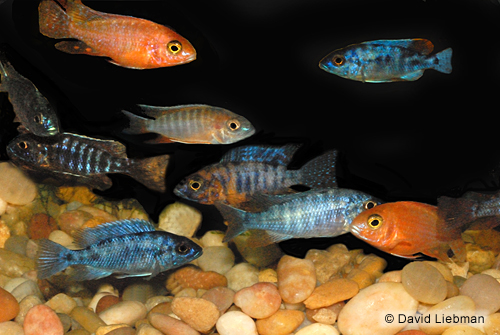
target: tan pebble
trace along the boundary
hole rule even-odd
[[[382,276],[378,278],[377,282],[401,282],[401,276],[402,270],[393,270],[395,271],[390,271],[383,274]]]
[[[296,303],[304,301],[313,291],[316,285],[316,271],[313,262],[309,260],[297,258],[286,255],[281,258],[278,264],[277,271],[279,287],[278,288],[283,301],[290,303]]]
[[[369,254],[363,258],[358,268],[361,270],[365,271],[370,274],[376,278],[380,277],[382,274],[387,265],[387,261],[384,259],[380,257],[373,254]]]
[[[259,282],[266,282],[277,283],[278,281],[277,274],[276,270],[268,268],[267,269],[261,270],[259,273]]]
[[[145,305],[148,311],[149,311],[157,305],[163,303],[167,302],[171,302],[173,298],[172,296],[156,296],[150,298],[146,301]]]
[[[220,315],[219,311],[216,305],[206,299],[196,298],[180,297],[182,298],[174,298],[172,302],[172,311],[183,321],[196,330],[202,333],[208,333],[215,325]]]
[[[18,314],[20,310],[20,307],[18,302],[14,296],[3,288],[0,288],[0,322],[8,321],[14,319]]]
[[[137,332],[136,335],[163,335],[163,333],[152,326],[148,324],[144,324],[142,325],[135,328],[137,328]]]
[[[97,218],[98,218],[99,221],[108,222],[116,221],[117,219],[115,216],[106,211],[93,206],[84,205],[79,207],[78,210],[86,212],[92,215],[92,217]]]
[[[205,292],[201,297],[202,298],[211,302],[215,304],[221,314],[225,313],[226,311],[233,303],[235,292],[227,287],[215,287]]]
[[[227,286],[227,280],[225,276],[215,272],[206,272],[195,266],[186,266],[177,270],[168,277],[166,284],[166,289],[174,294],[185,288],[190,287],[196,289],[208,289],[219,286]]]
[[[232,250],[226,246],[212,246],[208,247],[203,247],[203,254],[197,259],[198,265],[203,271],[213,271],[223,275],[233,267],[235,262],[235,256]]]
[[[446,297],[447,299],[456,296],[460,294],[459,287],[452,282],[450,282],[446,281],[447,287],[447,292]]]
[[[345,266],[350,262],[351,258],[350,254],[346,249],[344,252],[343,248],[333,248],[329,251],[325,250],[311,249],[306,253],[305,259],[312,261],[315,267],[316,271],[316,276],[317,280],[321,283],[325,283],[327,281],[333,276],[340,273]]]
[[[427,335],[427,334],[419,330],[405,330],[401,332],[399,332],[395,335]]]
[[[57,222],[60,229],[71,236],[73,236],[76,231],[82,227],[84,223],[93,216],[87,212],[78,210],[71,210],[60,214],[57,218]]]
[[[124,301],[130,300],[137,301],[144,303],[150,298],[156,295],[161,288],[158,286],[146,281],[140,281],[142,282],[137,282],[129,285],[125,288],[121,296]]]
[[[197,290],[191,287],[187,287],[175,293],[175,297],[197,297]]]
[[[111,294],[105,293],[103,293],[103,294],[96,304],[95,309],[96,314],[99,314],[114,305],[115,305],[123,300],[121,298]]]
[[[281,297],[278,290],[274,284],[264,282],[255,284],[250,287],[245,288],[237,292],[234,296],[234,302],[236,306],[240,307],[243,312],[253,318],[260,319],[269,317],[279,309],[281,304]]]
[[[430,335],[441,334],[447,329],[453,326],[460,324],[459,322],[447,323],[443,318],[457,316],[455,317],[468,316],[470,317],[475,315],[475,302],[469,297],[460,295],[445,300],[429,308],[425,314],[422,315],[425,317],[429,317],[430,322],[427,322],[419,324],[420,330],[421,330]]]
[[[167,302],[160,303],[153,307],[149,312],[150,313],[159,313],[164,315],[168,315],[172,313],[172,312],[171,301]]]
[[[8,205],[6,201],[1,198],[0,199],[0,216],[4,214],[6,211]]]
[[[123,324],[116,324],[114,325],[110,325],[102,326],[97,329],[95,333],[95,335],[103,335],[110,334],[115,330],[120,329],[123,331],[124,331],[132,330],[134,335],[135,333],[135,332],[129,325]]]
[[[500,270],[496,269],[488,269],[481,272],[483,274],[489,275],[496,279],[498,281],[500,281]]]
[[[351,298],[357,294],[359,290],[358,284],[350,279],[340,278],[338,279],[333,279],[315,288],[311,295],[304,301],[306,308],[312,309],[316,309],[332,305],[338,302],[346,300]]]
[[[36,305],[29,310],[25,318],[23,326],[25,335],[37,335],[41,334],[48,335],[60,335],[64,334],[63,326],[59,318],[55,312],[49,307],[44,305]]]
[[[476,274],[466,280],[460,288],[460,294],[470,297],[475,302],[476,310],[479,313],[488,315],[497,312],[500,308],[500,283],[491,276],[483,274]]]
[[[346,278],[356,282],[358,285],[359,289],[362,289],[374,284],[376,279],[375,276],[365,271],[358,268],[354,268],[347,274]]]
[[[345,306],[345,302],[339,302],[332,305],[323,308],[315,309],[306,309],[306,317],[312,322],[317,322],[325,324],[329,324],[333,325],[336,321],[341,309]]]
[[[286,335],[291,333],[301,325],[304,320],[305,316],[303,312],[299,311],[291,310],[279,310],[269,317],[264,319],[260,319],[256,321],[257,330],[260,335]]]
[[[404,287],[411,296],[422,303],[432,304],[436,304],[444,300],[447,294],[447,285],[443,276],[437,268],[423,262],[411,262],[404,267],[402,271],[402,283]]]
[[[98,314],[101,319],[108,325],[117,324],[126,324],[132,326],[137,321],[146,317],[147,310],[144,304],[136,301],[122,301],[117,303],[106,309]]]
[[[85,307],[81,306],[77,306],[71,311],[70,316],[89,332],[94,333],[98,327],[106,325],[106,323],[95,313],[91,310]]]
[[[224,313],[217,321],[216,326],[217,332],[221,335],[258,335],[256,325],[252,318],[240,311],[232,311]]]
[[[484,332],[488,335],[496,335],[500,334],[500,313],[495,313],[487,316],[484,325]]]
[[[339,335],[339,331],[334,327],[330,325],[322,324],[318,323],[314,323],[303,328],[294,334],[297,335]]]
[[[0,220],[0,248],[4,248],[5,246],[6,241],[10,238],[11,235],[9,227],[6,225],[4,221]]]
[[[415,315],[418,305],[418,301],[408,294],[401,283],[386,282],[384,283],[376,283],[359,291],[359,293],[347,302],[340,312],[337,321],[339,331],[344,335],[367,334],[377,335],[380,334],[394,334],[403,329],[406,324],[397,322],[387,323],[384,317],[388,314],[396,314]]]
[[[74,329],[76,330],[72,330],[65,334],[66,335],[91,335],[91,333],[84,329]]]
[[[193,207],[180,202],[176,202],[165,207],[163,211],[160,213],[158,221],[159,229],[182,236],[190,237],[194,236],[201,224],[202,218],[201,212]]]
[[[0,197],[7,203],[15,205],[25,205],[31,203],[35,198],[38,192],[36,184],[20,169],[18,168],[10,162],[0,162],[0,186]]]
[[[26,280],[11,291],[11,293],[17,300],[19,302],[27,296],[32,295],[38,296],[41,300],[42,299],[44,298],[41,292],[37,283],[31,280]]]
[[[453,276],[452,272],[448,266],[447,265],[440,262],[434,261],[423,261],[423,263],[428,264],[436,268],[443,276],[445,280],[449,282],[453,282]]]
[[[56,313],[60,313],[69,314],[73,308],[77,305],[74,299],[70,297],[63,293],[59,293],[51,298],[50,300],[46,302],[46,305],[53,309]]]
[[[449,328],[442,333],[442,335],[484,335],[484,333],[476,328],[473,327],[468,325],[458,325]]]
[[[24,335],[24,331],[22,325],[18,324],[17,322],[11,321],[7,321],[5,322],[0,322],[0,335]]]
[[[258,282],[259,282],[258,277],[259,273],[258,269],[254,266],[248,263],[243,262],[235,265],[232,269],[226,272],[225,276],[228,282],[227,286],[231,289],[236,292],[242,289],[253,285]]]
[[[200,241],[204,248],[206,247],[213,246],[226,246],[229,244],[226,242],[222,242],[224,238],[225,234],[223,231],[215,230],[210,230],[212,231],[208,231],[201,237]]]
[[[162,314],[154,313],[148,313],[148,320],[153,327],[159,330],[164,334],[175,335],[199,335],[200,333],[194,329],[184,322],[168,316]]]
[[[71,249],[76,249],[76,247],[74,244],[74,238],[69,235],[61,230],[55,230],[50,233],[50,234],[48,238],[50,240]]]
[[[479,273],[483,271],[492,267],[495,261],[495,253],[491,250],[482,250],[479,246],[472,244],[466,244],[467,256],[467,261],[469,264],[469,271],[475,274]]]
[[[13,278],[22,276],[25,273],[34,269],[35,267],[35,262],[31,259],[27,257],[5,249],[0,249],[0,274]]]
[[[19,304],[20,311],[19,312],[15,319],[16,322],[22,325],[24,323],[24,319],[26,315],[31,308],[36,305],[42,304],[43,303],[41,299],[38,296],[30,295],[21,300]]]

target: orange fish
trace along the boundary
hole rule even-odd
[[[187,63],[196,59],[196,51],[189,41],[167,27],[147,20],[133,17],[105,13],[96,11],[82,4],[81,0],[60,0],[62,7],[52,0],[43,0],[39,6],[39,22],[40,32],[44,35],[55,39],[73,38],[79,41],[63,41],[56,44],[56,48],[61,51],[73,54],[84,54],[111,58],[110,62],[123,67],[137,69],[146,69],[173,66]]]
[[[350,227],[351,233],[358,238],[383,251],[394,255],[406,258],[417,258],[415,254],[420,253],[446,261],[451,261],[448,252],[451,248],[457,261],[465,261],[465,246],[461,236],[461,227],[447,227],[443,221],[439,219],[437,207],[419,202],[401,201],[402,202],[385,203],[363,212],[353,220]]]

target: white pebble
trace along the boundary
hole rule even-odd
[[[232,311],[224,314],[219,318],[216,324],[216,329],[220,335],[258,335],[256,325],[253,319],[247,315],[242,312],[238,311]]]
[[[223,275],[233,267],[235,262],[235,256],[232,250],[225,246],[210,246],[203,248],[203,253],[198,259],[198,265],[202,270],[207,271],[213,271]]]
[[[225,233],[221,231],[217,230],[210,230],[212,231],[208,231],[201,237],[200,241],[202,244],[204,248],[212,246],[226,246],[229,244],[226,242],[222,242],[223,239],[225,235]]]
[[[182,236],[190,237],[194,236],[201,224],[202,218],[201,212],[194,208],[185,204],[178,202],[166,206],[159,216],[159,229]]]
[[[339,335],[339,331],[334,327],[333,326],[319,323],[314,323],[310,325],[303,328],[294,334],[297,335]]]
[[[227,287],[231,289],[236,292],[242,289],[253,285],[259,282],[259,273],[258,269],[254,266],[247,263],[239,263],[227,272],[225,273],[228,283]]]
[[[0,199],[0,216],[4,214],[6,211],[7,206],[7,202],[1,198]]]
[[[118,324],[126,324],[132,326],[139,320],[144,319],[147,313],[147,310],[144,304],[136,301],[123,301],[113,305],[100,313],[99,312],[99,316],[107,325]]]

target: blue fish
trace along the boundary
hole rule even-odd
[[[331,52],[320,61],[319,67],[328,72],[344,78],[365,82],[375,83],[401,81],[414,81],[419,79],[426,69],[433,69],[449,75],[452,71],[451,59],[452,55],[452,49],[448,48],[434,55],[430,55],[434,47],[429,40],[417,38],[415,39],[389,40],[378,40],[354,44]]]
[[[201,256],[202,248],[194,242],[185,237],[161,231],[156,231],[152,223],[142,220],[134,219],[110,222],[102,224],[96,227],[79,230],[75,236],[75,243],[81,250],[70,250],[61,245],[47,239],[39,239],[39,251],[37,259],[38,279],[48,278],[72,265],[75,270],[72,276],[74,280],[80,281],[97,279],[117,273],[117,278],[146,276],[150,279],[162,272],[185,264]]]

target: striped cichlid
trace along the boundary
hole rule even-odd
[[[7,154],[15,165],[35,173],[44,174],[82,184],[91,186],[101,190],[111,187],[113,181],[105,174],[112,173],[122,173],[132,177],[151,189],[160,192],[165,192],[165,180],[166,170],[169,160],[169,156],[165,155],[141,159],[127,159],[125,144],[112,140],[104,140],[68,133],[63,133],[50,137],[37,137],[29,133],[19,135],[10,142],[7,147]]]
[[[290,171],[287,167],[299,145],[295,144],[289,144],[284,146],[254,145],[238,147],[227,152],[218,163],[210,165],[187,177],[175,187],[174,192],[179,197],[205,204],[212,204],[216,202],[223,202],[235,206],[247,201],[249,195],[257,193],[287,193],[291,191],[290,186],[297,185],[305,185],[309,187],[336,187],[336,177],[335,168],[337,152],[335,150],[329,151],[305,164],[302,168]]]
[[[139,105],[144,113],[152,119],[141,117],[126,111],[122,111],[129,119],[129,127],[124,130],[124,133],[131,134],[156,133],[160,135],[155,139],[148,141],[150,143],[164,143],[177,142],[191,144],[230,144],[244,139],[251,136],[255,133],[255,129],[251,123],[245,118],[226,109],[205,105],[184,105],[169,107],[156,107],[143,105]]]
[[[156,231],[152,224],[143,220],[133,219],[105,223],[93,228],[78,230],[75,236],[75,242],[79,250],[71,250],[47,239],[40,239],[37,261],[38,279],[48,278],[72,265],[75,270],[71,276],[78,281],[98,279],[116,273],[118,278],[141,276],[149,276],[149,279],[164,271],[181,266],[201,256],[203,249],[189,238],[162,231]]]
[[[372,208],[381,203],[379,199],[359,191],[340,188],[310,190],[305,192],[286,195],[255,195],[252,200],[258,202],[260,208],[265,208],[260,212],[248,212],[220,203],[215,204],[228,224],[228,228],[224,240],[226,242],[246,231],[251,229],[262,230],[266,232],[253,241],[253,246],[261,246],[293,238],[332,237],[349,232],[349,225],[356,216],[365,210]]]
[[[16,115],[14,122],[20,122],[25,129],[38,136],[51,136],[59,133],[59,121],[55,111],[47,99],[43,96],[32,82],[18,73],[7,60],[4,52],[0,52],[0,92],[7,92],[14,111]]]
[[[403,81],[414,81],[420,78],[426,69],[433,69],[448,74],[452,72],[451,58],[453,49],[448,48],[434,55],[430,55],[434,47],[430,40],[416,38],[414,39],[390,40],[378,40],[354,44],[331,52],[320,61],[319,68],[347,79],[373,83]]]

